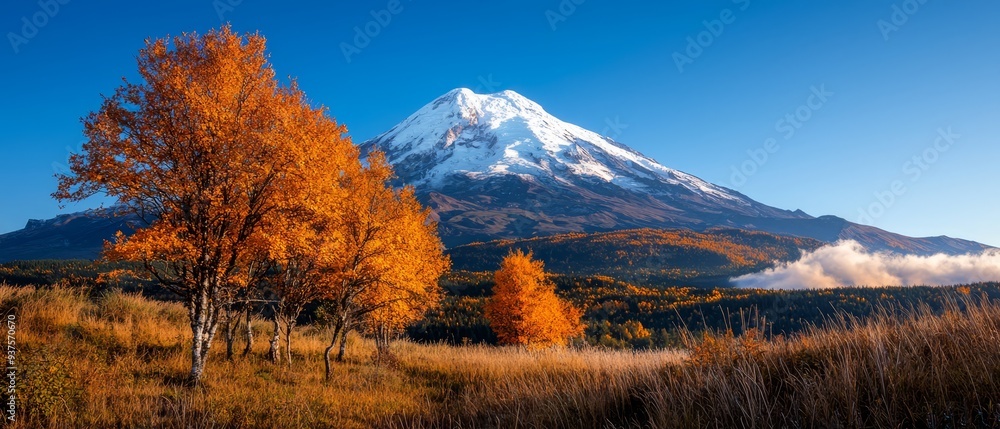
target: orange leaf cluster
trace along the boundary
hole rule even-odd
[[[582,313],[568,302],[559,298],[555,293],[555,286],[546,276],[543,263],[532,259],[532,254],[516,251],[508,255],[503,261],[499,270],[495,273],[493,295],[485,309],[485,315],[501,343],[526,346],[530,348],[541,348],[566,345],[569,338],[582,334],[584,328],[580,320]]]

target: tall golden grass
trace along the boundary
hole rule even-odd
[[[484,346],[460,347],[399,342],[393,345],[396,361],[376,365],[371,357],[375,346],[358,336],[350,340],[346,363],[336,366],[331,382],[324,382],[322,353],[328,333],[308,326],[293,340],[294,364],[275,366],[266,361],[266,341],[259,341],[251,358],[228,361],[217,343],[202,387],[186,387],[189,335],[185,311],[179,304],[154,301],[135,295],[112,292],[91,298],[78,289],[0,287],[0,308],[17,315],[18,367],[18,416],[14,427],[338,427],[494,427],[498,428],[621,427],[987,427],[1000,426],[1000,307],[991,303],[956,302],[942,315],[918,308],[902,318],[885,314],[863,322],[844,315],[829,326],[792,337],[766,341],[754,336],[708,335],[692,340],[688,350],[636,352],[589,350],[530,351]],[[261,321],[256,328],[262,336],[269,326]]]

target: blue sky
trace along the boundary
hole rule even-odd
[[[363,1],[323,3],[244,0],[146,2],[8,1],[0,5],[0,29],[6,36],[0,50],[3,103],[0,107],[0,232],[20,229],[29,218],[50,218],[60,211],[49,195],[55,188],[54,172],[64,168],[69,152],[78,149],[82,139],[79,118],[98,108],[102,94],[110,94],[123,78],[135,76],[135,55],[146,38],[214,28],[230,21],[237,31],[259,31],[268,38],[272,62],[280,76],[295,76],[314,103],[325,104],[358,142],[386,130],[432,99],[458,86],[489,93],[510,88],[538,102],[557,117],[616,138],[664,164],[735,189],[766,204],[817,215],[832,214],[913,236],[949,235],[999,245],[997,182],[1000,142],[1000,27],[995,22],[1000,3],[984,0],[962,2],[853,0],[766,3],[761,0],[658,2],[614,2],[602,0],[521,0],[498,2]],[[356,40],[356,27],[377,35]],[[78,211],[98,202],[66,206],[65,211]]]

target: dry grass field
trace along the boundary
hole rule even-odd
[[[598,427],[988,427],[1000,426],[1000,305],[958,303],[940,316],[918,308],[902,319],[885,316],[862,322],[845,317],[795,337],[764,340],[751,335],[737,338],[724,334],[693,337],[687,350],[638,352],[587,350],[530,351],[484,346],[459,347],[398,342],[392,348],[399,361],[376,365],[372,359],[374,346],[362,337],[351,338],[346,363],[336,365],[332,380],[324,382],[322,353],[327,333],[305,326],[293,340],[294,363],[276,367],[265,359],[267,323],[260,321],[254,355],[226,361],[223,342],[217,341],[202,387],[192,388],[184,384],[190,361],[187,316],[180,304],[154,301],[139,296],[112,292],[92,299],[79,289],[0,286],[0,308],[16,316],[16,427],[338,427],[495,427],[499,428]]]

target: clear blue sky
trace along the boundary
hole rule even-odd
[[[542,0],[441,2],[421,1],[288,2],[239,1],[101,2],[69,1],[50,15],[38,1],[3,1],[0,28],[6,35],[0,53],[3,102],[0,106],[0,233],[21,228],[28,218],[49,218],[60,212],[49,196],[56,186],[52,176],[81,142],[79,118],[99,107],[101,94],[110,94],[124,76],[135,76],[134,58],[144,39],[194,30],[202,32],[230,21],[237,31],[259,31],[268,38],[272,61],[280,75],[295,76],[313,101],[327,106],[359,142],[386,130],[426,103],[456,86],[493,92],[511,88],[536,101],[561,119],[610,135],[667,165],[740,191],[764,203],[817,215],[835,214],[856,222],[864,208],[876,226],[913,236],[948,235],[999,245],[997,176],[1000,141],[1000,2],[986,0],[942,1],[833,0],[800,2],[729,1],[637,2]],[[342,43],[354,44],[355,26],[379,33],[346,59]],[[376,23],[371,12],[395,7],[386,26]],[[950,128],[960,138],[935,141],[940,131]],[[824,101],[810,96],[814,88],[834,93]],[[93,204],[76,204],[64,209],[75,212]],[[706,46],[688,49],[689,37],[698,42]],[[734,166],[752,174],[733,177]],[[44,24],[33,30],[22,18]],[[764,163],[759,151],[772,149]],[[746,151],[757,149],[757,161]]]

